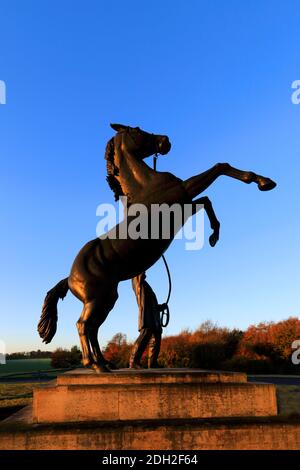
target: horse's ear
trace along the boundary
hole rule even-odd
[[[111,122],[110,127],[113,129],[117,132],[120,132],[125,130],[128,126],[127,126],[120,124],[112,123]]]

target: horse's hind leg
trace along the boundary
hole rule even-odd
[[[88,302],[84,304],[84,307],[80,317],[76,324],[80,340],[82,353],[82,362],[83,366],[88,367],[93,364],[93,359],[91,350],[88,337],[87,328],[88,321],[92,313],[93,309],[93,302]]]
[[[84,367],[92,367],[95,361],[94,360],[92,349],[91,350],[89,335],[90,325],[93,320],[97,307],[95,299],[91,301],[86,302],[80,317],[76,324],[80,340],[82,352],[82,363]]]
[[[106,364],[106,361],[102,354],[99,344],[98,339],[98,332],[99,328],[106,318],[109,313],[112,309],[118,297],[117,291],[112,289],[107,291],[106,296],[101,298],[97,298],[97,299],[94,305],[94,311],[93,315],[90,320],[88,327],[88,333],[94,362],[92,366],[97,372],[110,372]]]
[[[95,327],[94,328],[96,315],[99,315],[101,320],[102,315],[100,314],[102,313],[97,300],[93,300],[85,303],[84,308],[80,317],[77,323],[77,327],[80,339],[82,351],[82,362],[83,366],[92,368],[98,371],[105,372],[109,372],[109,369],[106,367],[104,358],[102,354],[98,342],[95,346],[95,337],[94,333]],[[102,321],[106,318],[107,314],[106,313]],[[96,342],[97,340],[97,333],[96,335]]]
[[[116,302],[118,295],[115,287],[109,286],[111,287],[102,291],[102,295],[98,292],[96,297],[92,300],[89,301],[84,304],[84,308],[80,318],[77,323],[78,331],[80,338],[83,356],[82,362],[85,367],[91,367],[99,372],[110,372],[106,365],[106,362],[103,356],[98,342],[97,335],[99,327],[104,321]]]
[[[263,191],[267,191],[276,187],[276,183],[270,179],[262,176],[250,171],[245,171],[237,169],[231,166],[227,163],[218,163],[210,169],[200,174],[190,178],[184,181],[183,184],[187,192],[191,198],[193,198],[200,194],[208,188],[218,177],[223,175],[231,177],[239,180],[243,182],[248,184],[254,182],[258,184],[258,188]]]

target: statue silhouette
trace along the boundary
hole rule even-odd
[[[129,222],[136,218],[125,214],[125,219],[102,237],[91,240],[77,254],[69,274],[52,288],[46,295],[38,328],[39,334],[45,343],[49,343],[55,334],[57,326],[57,302],[66,296],[69,289],[83,304],[83,309],[77,325],[83,357],[82,362],[85,367],[89,367],[98,372],[110,372],[103,355],[97,338],[99,327],[103,324],[118,298],[118,286],[120,282],[133,278],[156,263],[169,246],[177,233],[173,231],[168,238],[149,239],[132,239],[128,232],[126,237],[120,236],[115,237],[115,233],[126,233]],[[150,214],[152,204],[166,204],[170,206],[175,203],[181,205],[192,204],[194,214],[201,203],[209,218],[212,231],[208,241],[214,247],[219,238],[219,225],[208,196],[197,197],[215,182],[219,177],[224,176],[236,179],[246,184],[255,183],[262,192],[274,189],[277,184],[269,178],[250,171],[239,170],[226,163],[218,163],[209,169],[187,179],[183,180],[168,172],[158,172],[153,170],[144,162],[145,158],[158,153],[165,155],[170,151],[171,145],[168,136],[151,134],[140,129],[113,123],[116,134],[107,144],[105,156],[107,164],[107,180],[117,199],[122,195],[126,195],[130,204],[138,203],[144,205]]]

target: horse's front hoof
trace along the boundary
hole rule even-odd
[[[219,239],[219,236],[217,234],[213,233],[212,233],[209,238],[209,242],[211,247],[214,247]]]
[[[97,373],[111,373],[111,370],[105,365],[98,364],[94,364],[90,367]]]
[[[258,186],[259,190],[264,191],[268,191],[272,190],[276,187],[276,183],[272,180],[268,178],[260,178],[258,182]]]

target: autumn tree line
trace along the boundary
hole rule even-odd
[[[295,351],[292,347],[294,341],[300,340],[300,320],[295,316],[279,322],[265,322],[251,326],[245,331],[220,327],[209,321],[204,322],[195,331],[183,330],[178,334],[170,336],[163,336],[159,358],[159,366],[166,368],[186,367],[238,371],[257,374],[261,373],[292,374],[300,374],[300,365],[292,363],[292,355]],[[119,368],[128,368],[130,352],[133,345],[123,333],[117,333],[108,343],[104,351],[104,355],[107,361]],[[51,353],[42,351],[27,353],[27,357],[51,357],[51,363],[54,368],[65,368],[79,366],[81,358],[81,353],[78,347],[74,346],[70,351],[60,348]],[[10,355],[9,359],[16,359],[21,352],[14,355]],[[146,356],[141,363],[146,367]],[[300,341],[298,357],[300,361]]]
[[[292,363],[292,355],[294,351],[292,345],[295,340],[300,340],[300,320],[296,317],[291,317],[286,320],[278,322],[266,322],[251,326],[245,331],[219,327],[208,320],[202,324],[194,331],[185,330],[176,335],[163,337],[159,359],[161,367],[171,368],[178,367],[185,367],[239,371],[250,373],[300,374],[300,365]],[[132,343],[127,341],[126,336],[118,332],[107,345],[105,351],[105,357],[120,368],[127,367]],[[146,358],[144,358],[144,365],[146,368]],[[300,358],[300,346],[299,348],[299,360]]]

